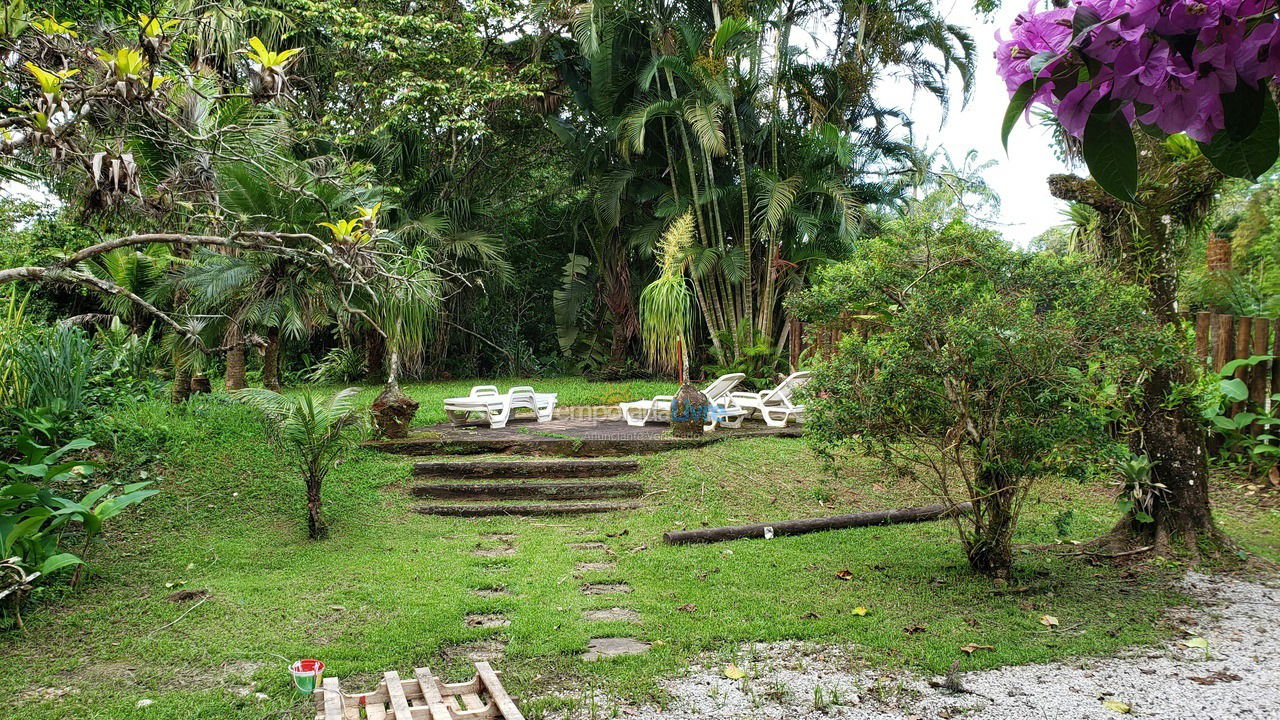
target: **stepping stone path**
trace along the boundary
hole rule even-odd
[[[473,550],[471,554],[482,557],[503,557],[515,555],[515,547],[499,547],[497,548],[477,548]]]
[[[420,513],[466,517],[490,515],[551,515],[614,511],[641,507],[638,499],[645,490],[638,482],[607,480],[548,481],[543,478],[605,478],[638,470],[635,460],[591,459],[428,462],[415,463],[414,472],[417,477],[480,480],[484,482],[442,482],[413,486],[413,496],[454,502],[415,507]],[[608,637],[591,639],[581,659],[591,661],[647,652],[652,645],[634,638]],[[496,638],[443,649],[445,659],[473,662],[502,660],[506,642]],[[481,533],[471,554],[480,558],[506,558],[517,554],[515,533]],[[641,615],[633,609],[619,607],[584,610],[582,618],[591,623],[625,622],[640,623]],[[484,629],[509,627],[513,621],[500,612],[473,612],[461,618],[467,627]],[[580,591],[587,596],[612,596],[632,593],[631,586],[621,581],[582,584]],[[617,563],[608,559],[576,561],[575,573],[616,571]],[[570,550],[616,555],[608,544],[596,540],[567,544]],[[506,585],[496,584],[473,590],[479,598],[513,597]],[[490,561],[483,566],[488,573],[510,570],[510,564]],[[540,500],[539,504],[516,504],[520,500]]]
[[[639,613],[631,609],[627,608],[615,607],[611,608],[588,610],[584,611],[583,615],[584,619],[590,622],[627,622],[638,623],[641,619]]]
[[[443,650],[442,654],[450,661],[464,660],[471,663],[478,662],[491,662],[503,660],[505,653],[506,643],[499,640],[485,640],[477,642],[469,643],[450,647]]]
[[[650,650],[651,644],[631,638],[606,637],[589,640],[587,652],[582,655],[582,659],[589,662],[624,655],[642,654]]]
[[[586,651],[581,657],[583,661],[591,662],[623,655],[643,654],[649,650],[652,644],[632,638],[606,637],[590,640]],[[583,619],[589,622],[621,622],[640,623],[641,617],[637,611],[628,608],[613,607],[600,609],[588,609],[583,612]],[[579,588],[584,595],[595,596],[612,596],[632,593],[633,589],[626,582],[588,583]],[[617,569],[614,561],[582,561],[575,564],[576,572],[608,571]],[[584,551],[598,551],[613,555],[613,550],[605,543],[597,541],[569,543],[569,549]]]
[[[624,583],[607,583],[599,584],[589,583],[582,586],[582,593],[588,595],[605,595],[628,594],[632,592],[632,588],[628,585]]]
[[[521,515],[536,516],[607,512],[640,508],[644,487],[640,482],[613,480],[544,480],[544,478],[605,478],[637,471],[638,463],[634,460],[604,459],[523,459],[475,461],[416,462],[413,473],[418,477],[478,480],[482,482],[439,482],[412,486],[411,493],[417,497],[458,502],[423,505],[414,508],[419,513],[447,516],[470,517],[497,515]]]

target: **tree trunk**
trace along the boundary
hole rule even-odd
[[[245,348],[241,342],[242,336],[240,329],[234,323],[226,334],[226,341],[228,345],[233,345],[226,354],[225,389],[229,391],[243,389],[248,386],[245,379],[246,365]]]
[[[322,539],[327,536],[327,530],[322,513],[321,482],[320,478],[307,478],[306,487],[308,514],[308,525],[309,537],[314,540]]]
[[[381,334],[374,330],[368,330],[364,336],[365,360],[364,366],[367,380],[372,381],[381,380],[385,372],[385,347],[384,340]]]
[[[226,359],[225,390],[237,390],[246,388],[247,384],[245,379],[246,365],[245,351],[242,346],[227,350]]]
[[[1177,398],[1173,391],[1193,377],[1190,357],[1153,368],[1143,385],[1141,404],[1134,415],[1139,430],[1131,436],[1130,445],[1133,453],[1146,456],[1152,464],[1152,482],[1164,485],[1166,490],[1157,496],[1145,523],[1131,509],[1099,543],[1115,551],[1151,546],[1154,553],[1168,555],[1175,550],[1183,551],[1194,561],[1199,559],[1203,548],[1212,553],[1230,542],[1214,523],[1208,492],[1207,433],[1200,423],[1198,410],[1190,400]],[[1068,174],[1049,177],[1050,191],[1057,198],[1085,203],[1100,213],[1100,250],[1105,259],[1113,260],[1127,280],[1145,286],[1150,294],[1150,311],[1162,323],[1176,323],[1177,257],[1166,217],[1188,217],[1191,208],[1208,205],[1222,177],[1202,157],[1197,164],[1188,163],[1167,187],[1141,187],[1142,205],[1125,204],[1105,193],[1095,183]],[[1144,162],[1159,162],[1160,147],[1143,152]],[[1149,145],[1139,137],[1140,148]]]
[[[174,377],[171,395],[172,403],[179,404],[187,400],[191,394],[191,372],[189,368],[184,365],[175,352],[174,359]]]
[[[264,353],[262,375],[263,387],[274,392],[280,392],[282,388],[280,377],[279,359],[282,342],[280,331],[278,327],[270,327],[268,331]]]
[[[613,318],[610,365],[618,370],[625,365],[631,343],[639,329],[637,309],[631,285],[630,269],[627,260],[625,246],[616,228],[610,234],[604,251],[603,288],[605,302]]]
[[[961,535],[970,565],[975,572],[995,578],[1007,579],[1012,563],[1012,537],[1018,517],[1018,511],[1027,485],[995,468],[985,467],[979,470],[974,482],[972,506],[973,533]]]

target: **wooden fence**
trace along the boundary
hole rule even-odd
[[[1194,353],[1196,357],[1216,372],[1232,360],[1264,355],[1280,357],[1280,318],[1273,319],[1206,312],[1182,313],[1182,319],[1195,325]],[[807,324],[792,319],[791,338],[791,360],[793,367],[801,363],[802,354],[826,358],[834,351],[844,333],[868,331],[850,313],[835,323]],[[1250,390],[1249,402],[1265,406],[1269,397],[1280,393],[1280,360],[1270,360],[1251,367],[1239,367],[1233,375],[1246,383]],[[1242,402],[1232,412],[1244,407]]]
[[[1197,358],[1216,373],[1233,360],[1265,355],[1280,356],[1280,318],[1272,319],[1203,312],[1185,316],[1194,323],[1195,333],[1194,351]],[[1244,382],[1249,389],[1249,401],[1264,406],[1269,396],[1280,393],[1280,361],[1272,359],[1253,366],[1237,368],[1233,375]],[[1240,402],[1233,410],[1233,414],[1245,405]]]

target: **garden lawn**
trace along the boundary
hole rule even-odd
[[[966,669],[1108,653],[1127,645],[1153,642],[1173,631],[1161,623],[1161,610],[1180,601],[1161,572],[1128,573],[1039,550],[1020,552],[1016,578],[1003,590],[970,574],[950,523],[934,522],[685,547],[663,546],[660,534],[672,529],[811,516],[930,502],[914,486],[880,474],[871,460],[832,470],[797,439],[734,439],[694,450],[642,457],[638,474],[650,493],[639,511],[567,518],[438,518],[410,513],[410,459],[361,449],[349,455],[325,483],[330,540],[306,540],[302,486],[253,412],[215,394],[179,409],[158,400],[116,412],[98,430],[122,481],[145,465],[163,492],[116,521],[93,563],[95,573],[83,590],[32,607],[25,616],[29,634],[0,633],[0,700],[23,720],[311,718],[311,705],[291,690],[286,661],[306,657],[321,658],[349,692],[370,690],[382,671],[426,666],[459,680],[468,670],[456,648],[478,642],[505,641],[506,658],[496,663],[532,720],[551,707],[573,705],[588,687],[634,701],[663,701],[657,682],[705,653],[729,663],[742,643],[796,639],[842,645],[862,664],[944,671],[958,658]],[[1105,531],[1117,518],[1104,487],[1049,480],[1038,487],[1016,541],[1025,546],[1085,540]],[[1246,547],[1280,558],[1280,517],[1235,487],[1223,489],[1225,524]],[[538,390],[560,392],[560,405],[596,404],[671,390],[667,383],[591,383],[578,379],[535,380]],[[648,654],[586,664],[577,657],[595,636],[631,636],[655,644]],[[406,390],[423,403],[419,423],[443,421],[440,398],[467,393],[470,381],[411,385]],[[626,607],[639,612],[641,623],[587,623],[584,609]],[[479,536],[487,533],[514,534],[515,555],[483,558],[471,551],[502,544]],[[635,592],[609,597],[583,595],[586,582],[626,582]],[[506,613],[510,627],[466,628],[466,613]],[[615,560],[615,570],[577,573],[576,562]],[[203,600],[168,601],[177,590],[208,591]],[[511,597],[480,598],[473,591],[499,585]],[[574,550],[569,544],[601,541],[609,550]],[[959,648],[967,643],[995,646],[966,656]],[[1040,623],[1045,614],[1059,618],[1057,631]]]

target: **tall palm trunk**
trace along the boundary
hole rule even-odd
[[[268,331],[264,353],[262,375],[263,387],[278,393],[281,389],[280,371],[279,364],[282,341],[279,327],[270,327]]]
[[[233,320],[225,336],[226,344],[231,348],[227,351],[226,358],[225,389],[229,391],[247,388],[246,377],[246,357],[242,333],[237,321]]]
[[[743,243],[748,271],[745,283],[750,284],[752,275],[749,269],[753,266],[754,256],[748,175],[748,169],[745,157],[744,140],[736,111],[736,104],[731,104],[729,108],[731,127],[733,131],[736,159],[739,171],[740,192],[742,209]],[[751,324],[753,315],[751,287],[743,295],[744,302],[741,311],[741,317]],[[747,343],[753,343],[753,333],[748,334]]]
[[[191,384],[191,370],[182,360],[179,354],[175,352],[173,355],[174,377],[171,395],[171,399],[173,403],[178,404],[187,400],[190,396],[192,391]]]
[[[692,155],[695,150],[689,139],[683,119],[677,119],[676,123],[683,147],[691,193],[691,206],[694,212],[700,238],[705,243],[710,241],[707,226],[699,200],[701,194]],[[709,329],[713,346],[719,352],[723,352],[720,336],[723,326],[715,316],[715,308],[706,305],[707,294],[695,278],[694,285],[696,298]],[[673,77],[669,69],[663,69],[672,101],[679,99]]]

